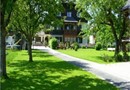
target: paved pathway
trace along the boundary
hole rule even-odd
[[[130,62],[121,63],[113,64],[107,64],[109,65],[103,64],[99,64],[92,62],[77,58],[67,55],[51,49],[50,48],[46,48],[42,46],[35,46],[32,48],[36,49],[40,49],[38,50],[44,51],[50,53],[50,54],[62,59],[65,61],[66,61],[75,65],[82,68],[83,69],[92,73],[96,75],[100,78],[104,80],[106,80],[120,88],[122,89],[120,90],[130,90]]]

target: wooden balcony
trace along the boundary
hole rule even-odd
[[[76,37],[79,33],[79,30],[64,30],[64,36]]]

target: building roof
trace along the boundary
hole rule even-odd
[[[65,22],[79,22],[77,20],[72,17],[66,17],[64,21]]]

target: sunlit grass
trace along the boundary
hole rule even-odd
[[[33,56],[34,62],[28,62],[28,56],[27,51],[8,51],[7,60],[8,60],[7,65],[8,77],[9,75],[10,79],[6,80],[3,79],[1,82],[2,90],[118,90],[117,88],[110,84],[105,81],[99,79],[94,75],[79,68],[66,62],[62,61],[62,60],[55,57],[44,52],[41,52],[37,50],[33,50]]]
[[[66,54],[79,58],[91,61],[99,63],[104,63],[102,64],[111,63],[109,62],[104,61],[102,57],[105,55],[110,56],[108,57],[113,57],[114,56],[114,52],[112,51],[100,50],[98,51],[94,49],[80,49],[77,51],[75,51],[71,49],[66,49],[68,50],[57,50],[59,51]]]

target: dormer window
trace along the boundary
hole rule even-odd
[[[71,17],[72,16],[72,12],[67,12],[67,17]]]

